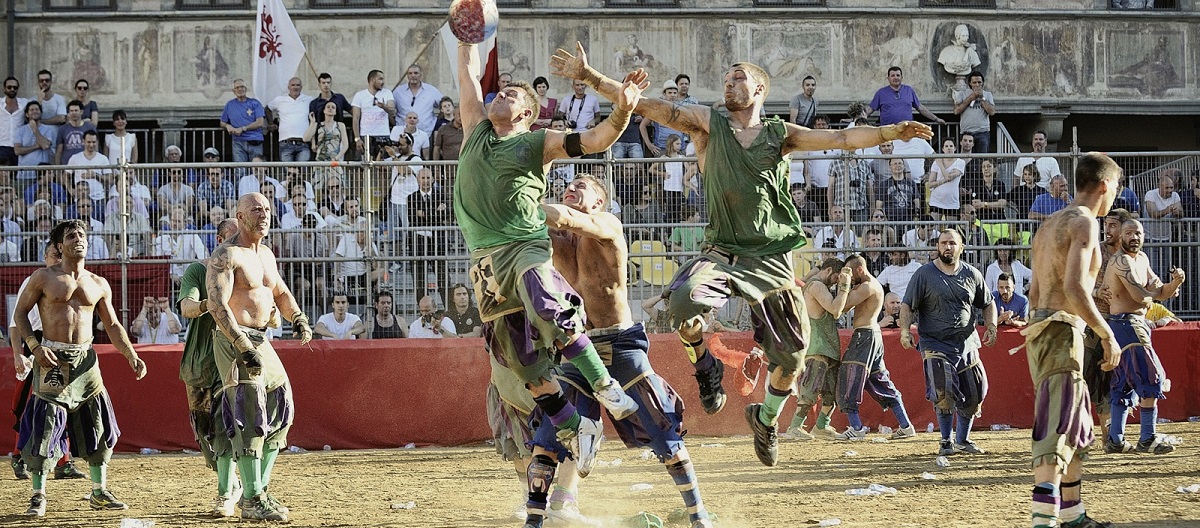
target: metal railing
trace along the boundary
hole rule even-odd
[[[78,216],[91,204],[94,244],[102,244],[121,275],[108,277],[122,293],[121,317],[127,324],[137,312],[137,298],[175,296],[175,284],[166,291],[136,291],[123,279],[131,266],[158,264],[177,276],[183,265],[207,255],[212,247],[213,226],[233,208],[236,197],[253,189],[276,198],[276,225],[268,241],[279,258],[280,268],[307,312],[327,312],[330,290],[349,290],[357,310],[368,311],[373,292],[383,288],[396,294],[397,313],[412,315],[420,297],[429,294],[447,301],[451,284],[469,283],[467,249],[457,227],[448,191],[455,176],[455,162],[369,162],[237,165],[171,164],[112,165],[110,175],[103,174],[104,167],[37,167],[38,183],[15,181],[13,168],[0,169],[0,214],[6,247],[22,247],[25,239],[43,236],[55,219]],[[674,269],[699,251],[702,227],[707,220],[707,203],[694,157],[663,159],[590,159],[556,162],[549,176],[548,197],[552,202],[569,179],[588,172],[609,183],[614,211],[622,217],[631,250],[630,302],[636,314],[642,300],[655,298],[667,284]],[[843,238],[843,247],[885,252],[890,248],[904,248],[918,257],[929,254],[928,231],[938,227],[976,225],[984,238],[968,239],[966,260],[985,269],[994,257],[1000,236],[1011,239],[1008,248],[1025,261],[1031,235],[1039,225],[1010,204],[998,216],[965,223],[962,217],[928,220],[926,193],[920,192],[921,207],[911,216],[871,219],[848,214],[831,223],[828,213],[801,219],[811,237],[809,246],[797,252],[797,273],[802,276],[828,251],[821,236],[826,227],[854,230],[855,236]],[[1195,277],[1200,270],[1200,218],[1165,218],[1165,239],[1147,239],[1146,249],[1157,263],[1180,266]],[[424,217],[415,214],[416,202],[400,200],[420,191],[419,177],[427,172],[433,176],[432,197],[450,206]],[[1167,305],[1184,316],[1200,315],[1200,291],[1191,280],[1181,296]],[[792,160],[805,163],[824,161],[852,164],[890,158],[875,154],[817,156],[796,153]],[[993,155],[929,155],[913,166],[928,167],[939,160],[1010,160],[1021,154],[1005,153]],[[1147,173],[1162,166],[1141,153],[1113,154],[1121,162]],[[851,178],[832,178],[835,198],[846,200],[863,189],[851,186]],[[12,262],[11,252],[0,251],[0,267],[28,266],[36,259],[17,251],[19,262]],[[678,174],[685,178],[684,192],[668,197],[663,181]],[[743,304],[731,303],[718,317],[746,323]],[[200,237],[203,251],[182,252],[179,237]],[[881,230],[881,246],[866,249],[868,231]],[[56,183],[70,190],[66,200],[47,189]],[[871,174],[870,186],[886,183],[891,174]],[[1078,152],[1049,155],[1072,164]],[[191,190],[191,200],[173,191],[184,186]],[[1007,191],[1006,175],[995,177]],[[93,202],[93,182],[101,187]],[[1180,152],[1180,160],[1198,155]],[[350,210],[354,199],[359,201],[356,213]],[[19,187],[7,192],[5,184]]]

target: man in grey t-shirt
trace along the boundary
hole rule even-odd
[[[819,102],[813,97],[816,87],[816,83],[815,78],[810,75],[805,77],[802,82],[802,92],[794,96],[791,100],[789,105],[790,113],[789,121],[808,128],[813,128],[813,123],[816,116]]]
[[[939,234],[937,246],[938,258],[918,269],[911,278],[905,291],[900,317],[901,345],[909,349],[915,348],[910,328],[915,313],[918,319],[919,349],[922,353],[928,398],[934,403],[941,434],[940,455],[952,455],[957,453],[980,454],[985,453],[968,438],[973,421],[980,410],[987,388],[986,374],[979,355],[980,342],[975,327],[974,308],[983,309],[985,325],[984,345],[991,346],[996,342],[997,322],[996,306],[979,270],[960,260],[964,247],[962,235],[956,230],[948,229]],[[952,445],[950,438],[951,427],[955,425],[957,435]]]
[[[953,92],[954,113],[960,116],[960,128],[962,132],[971,134],[975,138],[974,153],[986,153],[991,152],[991,144],[990,133],[991,127],[990,118],[996,111],[994,100],[991,92],[983,90],[984,76],[980,71],[972,71],[968,77],[969,90]]]

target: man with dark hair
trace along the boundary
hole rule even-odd
[[[809,75],[802,80],[802,91],[792,98],[789,105],[789,122],[808,128],[813,128],[814,124],[814,120],[818,111],[819,101],[815,99],[814,95],[817,83],[813,76]]]
[[[840,338],[838,334],[837,319],[844,311],[852,279],[850,271],[844,267],[844,262],[837,258],[828,258],[822,262],[816,275],[805,285],[803,293],[811,330],[810,339],[806,353],[804,368],[797,381],[797,404],[796,413],[788,432],[800,440],[812,440],[817,433],[830,438],[837,433],[829,424],[835,403],[837,375],[841,357]],[[819,397],[822,403],[812,432],[804,430],[804,424],[812,407]],[[830,292],[830,288],[836,288],[836,295]]]
[[[1027,324],[1028,314],[1028,301],[1026,297],[1016,292],[1012,278],[1008,273],[1001,273],[997,279],[997,290],[992,293],[997,305],[998,324],[1016,327],[1022,327]]]
[[[82,220],[68,220],[57,225],[50,234],[61,259],[60,264],[34,271],[24,294],[17,301],[15,324],[18,336],[33,352],[36,362],[32,373],[33,385],[21,423],[18,447],[32,475],[33,493],[26,515],[40,517],[46,513],[45,481],[50,468],[47,462],[61,458],[63,447],[69,436],[72,454],[88,461],[93,490],[89,497],[90,508],[98,510],[123,510],[128,508],[107,489],[107,466],[119,434],[110,397],[104,387],[95,350],[91,347],[94,315],[98,315],[110,339],[125,358],[139,380],[146,375],[146,365],[138,356],[112,305],[112,291],[107,280],[85,269],[85,257],[88,245],[87,226]],[[29,314],[36,305],[43,324],[43,334],[40,343],[34,335]]]
[[[680,104],[698,104],[698,100],[694,96],[690,94],[690,77],[686,74],[680,73],[675,77],[674,82],[678,89],[677,100]]]
[[[357,340],[359,335],[365,333],[366,328],[359,316],[348,311],[349,305],[348,293],[344,291],[336,290],[330,293],[332,311],[320,316],[314,328],[314,335],[320,335],[322,339],[339,340]]]
[[[337,105],[337,113],[334,120],[342,121],[346,115],[352,113],[352,107],[350,103],[343,94],[332,91],[332,77],[328,72],[323,72],[318,75],[318,81],[319,93],[309,104],[309,109],[310,119],[314,119],[319,122],[322,118],[325,104],[332,101]]]
[[[53,75],[49,70],[43,69],[37,73],[38,90],[36,100],[42,104],[45,125],[61,125],[66,122],[68,113],[67,102],[63,96],[54,92],[53,85]]]
[[[854,310],[852,325],[854,330],[839,367],[837,386],[837,404],[848,415],[849,427],[835,438],[842,440],[863,440],[870,429],[862,424],[858,409],[865,390],[885,410],[891,410],[897,418],[898,427],[890,437],[894,440],[916,437],[916,432],[907,415],[900,392],[891,380],[884,362],[884,348],[882,334],[877,320],[884,303],[884,290],[867,269],[865,259],[860,255],[855,254],[846,259],[846,268],[853,278],[853,288],[846,300],[845,311]]]
[[[210,513],[215,517],[232,517],[236,506],[241,497],[241,487],[234,469],[233,450],[229,438],[219,431],[222,427],[213,421],[215,397],[221,387],[213,352],[212,338],[215,327],[207,305],[207,260],[190,263],[181,280],[177,300],[178,311],[186,318],[191,319],[186,336],[179,376],[184,383],[190,412],[190,423],[206,465],[217,473],[217,495]],[[236,219],[227,218],[217,225],[216,241],[219,245],[238,231]]]
[[[89,131],[95,132],[96,128],[94,124],[82,120],[82,104],[77,100],[72,100],[66,107],[66,120],[58,129],[54,165],[65,165],[76,154],[84,151],[84,134]],[[43,114],[45,114],[45,107],[43,103]],[[44,120],[42,121],[46,124],[52,124]]]
[[[1057,159],[1041,155],[1046,152],[1047,142],[1047,133],[1043,130],[1038,130],[1032,135],[1031,144],[1033,156],[1020,157],[1014,167],[1014,183],[1021,182],[1022,172],[1025,167],[1033,163],[1037,169],[1036,184],[1044,190],[1050,190],[1051,177],[1063,175]]]
[[[1099,336],[1089,327],[1084,329],[1084,349],[1083,374],[1091,395],[1092,405],[1099,420],[1103,439],[1108,438],[1112,371],[1100,368],[1105,361],[1103,348]],[[1092,290],[1092,297],[1098,311],[1105,316],[1109,313],[1109,302],[1113,292],[1106,286],[1105,276],[1107,267],[1114,255],[1121,251],[1121,229],[1125,222],[1134,218],[1128,210],[1113,207],[1104,217],[1104,239],[1099,246],[1100,256],[1100,263],[1095,284]],[[1119,196],[1119,189],[1115,195]]]
[[[17,165],[17,155],[13,148],[17,130],[24,126],[26,121],[27,100],[17,97],[19,82],[15,77],[9,76],[4,80],[3,89],[3,97],[0,101],[0,165],[9,166]]]
[[[1054,214],[1041,226],[1033,240],[1033,279],[1028,296],[1033,309],[1029,326],[1023,331],[1035,395],[1032,461],[1035,486],[1032,491],[1032,523],[1033,527],[1099,528],[1107,526],[1088,517],[1081,498],[1082,463],[1094,438],[1086,383],[1083,378],[1082,328],[1087,325],[1099,336],[1104,357],[1103,369],[1111,370],[1117,366],[1121,353],[1113,332],[1093,303],[1091,294],[1100,264],[1096,217],[1107,214],[1115,197],[1120,169],[1112,159],[1100,153],[1087,153],[1080,160],[1075,173],[1077,193],[1070,206]]]
[[[911,119],[914,109],[928,119],[942,125],[946,124],[945,120],[938,117],[921,104],[914,89],[908,85],[902,84],[903,72],[899,66],[892,66],[887,71],[888,85],[878,89],[870,103],[870,112],[867,117],[876,112],[880,112],[879,125],[885,125],[899,123]]]
[[[748,299],[760,346],[765,350],[771,372],[764,403],[747,406],[743,413],[754,434],[755,455],[767,466],[778,464],[776,421],[800,371],[808,339],[808,317],[795,279],[791,251],[808,244],[788,192],[790,167],[783,156],[796,151],[863,148],[897,138],[932,137],[932,131],[925,125],[909,122],[883,127],[856,127],[846,130],[810,130],[772,118],[764,120],[759,115],[770,88],[770,78],[760,66],[738,61],[724,73],[725,103],[730,117],[701,105],[678,106],[659,99],[647,98],[638,102],[637,113],[685,132],[695,141],[699,169],[704,175],[710,217],[706,233],[707,249],[679,270],[668,288],[670,318],[696,370],[702,405],[709,414],[719,412],[726,402],[721,382],[724,366],[705,350],[703,336],[705,314],[724,305],[733,294]],[[596,83],[597,91],[611,98],[621,89],[614,80],[596,81],[599,76],[579,65],[580,74]]]
[[[974,308],[983,308],[985,327],[983,346],[993,346],[997,337],[996,306],[979,270],[961,260],[963,249],[963,237],[957,230],[947,229],[937,239],[937,258],[918,269],[909,281],[904,297],[900,319],[901,345],[909,350],[917,347],[910,328],[917,315],[920,348],[925,366],[926,396],[934,404],[941,436],[939,455],[952,455],[957,453],[980,454],[985,452],[969,439],[971,427],[980,410],[987,391],[986,373],[979,354],[980,342],[976,329]],[[951,442],[952,429],[956,430],[955,441]]]
[[[953,92],[954,113],[960,116],[960,128],[963,133],[973,136],[974,140],[973,145],[975,150],[969,151],[964,150],[960,152],[991,153],[991,141],[990,136],[991,126],[990,117],[995,114],[996,110],[993,96],[991,92],[983,90],[984,76],[980,71],[971,71],[967,78],[969,90]]]
[[[365,159],[375,157],[389,140],[390,122],[397,114],[396,102],[392,92],[384,88],[384,73],[379,70],[371,70],[367,77],[367,87],[355,94],[351,103],[352,109],[352,129],[353,141],[358,152]],[[370,142],[369,152],[365,151],[367,142]]]
[[[483,323],[483,334],[498,362],[516,373],[555,428],[560,442],[572,444],[572,453],[581,466],[591,465],[600,431],[600,422],[581,417],[552,376],[552,354],[556,351],[578,368],[599,401],[619,420],[631,415],[639,408],[608,373],[585,331],[583,308],[578,295],[551,265],[551,244],[543,211],[537,207],[546,192],[546,172],[552,160],[606,151],[626,127],[633,108],[647,84],[644,71],[631,72],[610,99],[615,101],[613,113],[604,123],[583,132],[565,132],[547,129],[528,131],[540,112],[537,93],[527,83],[512,82],[485,108],[479,81],[472,73],[480,70],[478,46],[460,42],[457,55],[463,125],[469,132],[460,157],[460,169],[454,183],[453,208],[472,258],[471,276]],[[540,455],[530,464],[530,519],[543,513],[533,505],[544,504],[557,463],[554,459]],[[609,80],[588,67],[579,43],[581,65],[569,70],[560,61],[552,64],[552,72],[561,76],[600,82]],[[568,54],[560,49],[552,61]]]
[[[374,301],[375,307],[375,315],[369,319],[366,334],[366,339],[379,339],[402,338],[407,337],[408,323],[401,317],[393,313],[394,307],[393,295],[389,291],[381,290],[376,293]]]

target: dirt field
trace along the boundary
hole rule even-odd
[[[991,453],[972,457],[952,456],[950,468],[935,466],[936,435],[920,434],[917,439],[886,443],[782,440],[780,466],[765,469],[754,459],[749,436],[689,439],[705,502],[725,527],[795,527],[837,517],[846,527],[1004,527],[1027,526],[1031,477],[1027,467],[1028,431],[976,432],[977,442]],[[520,497],[510,465],[502,462],[488,446],[464,448],[314,452],[280,456],[271,492],[292,509],[293,526],[495,527],[521,525],[509,516]],[[90,487],[87,481],[49,481],[49,514],[39,523],[14,514],[24,510],[29,494],[28,483],[9,479],[0,492],[0,500],[8,514],[0,515],[0,526],[117,527],[123,517],[153,520],[158,528],[236,524],[206,517],[216,480],[197,455],[165,454],[148,456],[124,455],[115,458],[110,471],[111,490],[133,507],[125,513],[92,513],[83,499]],[[1097,455],[1087,466],[1083,495],[1093,515],[1122,527],[1200,527],[1200,495],[1176,493],[1176,488],[1200,483],[1196,444],[1200,441],[1200,423],[1165,424],[1161,429],[1189,441],[1172,455],[1162,457]],[[600,456],[603,463],[621,459],[620,465],[597,468],[581,487],[581,507],[584,513],[608,520],[607,526],[620,526],[620,519],[644,510],[665,518],[683,503],[659,463],[640,459],[641,452],[609,443]],[[847,488],[864,488],[873,482],[898,489],[895,497],[858,497],[846,495]],[[649,491],[631,491],[630,486],[642,483],[654,485]],[[393,504],[415,502],[414,509],[392,509]],[[936,475],[934,480],[921,479],[924,471]]]

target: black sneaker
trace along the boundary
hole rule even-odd
[[[89,504],[92,510],[125,510],[129,507],[124,503],[119,501],[108,489],[95,491],[89,496]]]
[[[1129,442],[1124,440],[1120,443],[1113,443],[1110,438],[1106,437],[1104,441],[1104,453],[1111,454],[1129,453],[1135,451],[1135,446]]]
[[[698,383],[701,403],[705,412],[711,415],[718,413],[726,403],[726,395],[722,385],[724,370],[724,364],[718,359],[713,357],[713,367],[705,370],[697,370],[695,377]]]
[[[1103,522],[1097,521],[1089,517],[1085,514],[1081,519],[1073,522],[1065,522],[1061,524],[1061,528],[1111,528],[1113,525],[1109,522]]]
[[[43,517],[46,511],[46,499],[44,494],[40,493],[34,493],[30,500],[29,507],[25,513],[26,516]]]
[[[1148,453],[1158,455],[1172,453],[1175,449],[1174,445],[1165,441],[1165,435],[1157,434],[1149,440],[1145,442],[1139,441],[1136,446],[1136,451],[1143,453]]]
[[[20,456],[14,456],[12,459],[11,464],[15,477],[20,480],[27,480],[31,478],[28,468],[23,460]]]
[[[73,460],[65,463],[64,465],[56,467],[54,471],[54,479],[81,479],[89,477],[75,467]]]
[[[763,424],[758,418],[762,404],[750,404],[744,409],[745,417],[753,433],[755,454],[762,463],[767,466],[776,466],[778,459],[778,441],[776,427]]]

